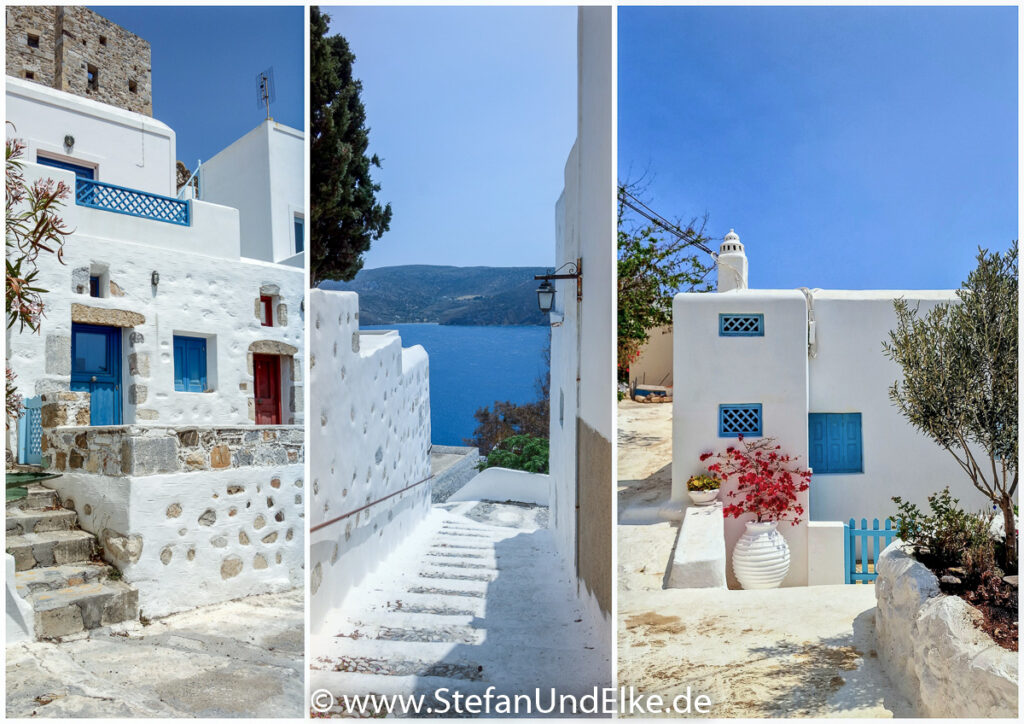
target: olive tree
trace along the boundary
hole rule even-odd
[[[909,422],[953,456],[975,488],[987,496],[1002,513],[1005,535],[1004,566],[1007,571],[1015,570],[1018,557],[1013,500],[1018,482],[1018,248],[1016,240],[1005,254],[978,249],[977,265],[957,292],[958,302],[939,305],[922,315],[902,298],[894,302],[898,323],[883,346],[886,356],[900,364],[904,376],[890,387],[890,398]]]

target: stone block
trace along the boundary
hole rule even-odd
[[[132,376],[150,377],[150,354],[143,352],[134,352],[128,355],[129,373]]]
[[[287,310],[287,305],[283,303],[277,305],[277,325],[282,327],[287,325],[288,321]]]
[[[89,294],[90,288],[90,271],[89,267],[80,267],[72,270],[71,277],[71,291],[76,294]]]
[[[67,423],[67,406],[58,402],[49,403],[43,404],[41,408],[41,425],[45,428],[51,428],[63,426]]]
[[[59,608],[36,613],[36,637],[41,638],[56,638],[83,631],[85,627],[81,610],[77,605],[70,604]]]
[[[176,436],[146,437],[136,436],[127,438],[122,442],[121,451],[122,473],[129,475],[148,475],[175,472],[179,469],[178,458],[178,442]]]
[[[148,396],[148,389],[146,385],[133,384],[129,386],[129,400],[130,404],[137,405],[143,404],[146,400]]]
[[[143,549],[143,540],[141,536],[135,535],[127,536],[111,529],[104,529],[100,536],[100,541],[105,551],[111,558],[122,566],[135,563],[139,560]]]
[[[157,411],[149,409],[137,409],[136,412],[136,417],[140,420],[145,420],[150,421],[159,419],[159,414]]]
[[[45,358],[44,369],[47,374],[66,376],[70,376],[71,370],[71,336],[53,335],[47,335],[45,341]]]
[[[126,310],[112,309],[88,306],[83,304],[72,303],[72,321],[78,323],[112,326],[128,328],[142,326],[145,322],[145,318],[142,314]]]
[[[280,296],[280,289],[279,285],[271,283],[267,283],[260,286],[260,296]]]
[[[179,444],[183,447],[193,447],[199,444],[199,432],[196,430],[184,430],[178,432]]]
[[[231,463],[231,455],[230,450],[227,446],[222,444],[214,447],[210,453],[211,467],[215,469],[221,469],[229,467]]]

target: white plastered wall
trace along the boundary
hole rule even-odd
[[[898,323],[892,302],[901,296],[922,315],[939,304],[958,301],[954,291],[814,291],[816,357],[809,359],[810,377],[809,412],[829,413],[860,412],[862,417],[863,474],[815,474],[811,486],[811,517],[815,520],[881,520],[897,511],[891,497],[897,495],[924,506],[928,495],[947,486],[968,510],[991,510],[991,504],[972,484],[951,455],[909,424],[889,398],[889,387],[902,377],[899,365],[885,357],[881,346]]]
[[[672,371],[672,326],[656,328],[650,331],[647,343],[641,348],[639,357],[630,364],[630,384],[639,384],[672,386],[673,382]]]
[[[122,571],[123,579],[139,591],[140,611],[144,616],[153,617],[255,594],[287,590],[304,584],[304,499],[303,464],[279,466],[250,467],[137,477],[110,477],[69,472],[47,482],[47,486],[57,491],[64,503],[76,509],[81,526],[105,543],[105,530],[128,538],[137,537],[140,549],[136,560],[111,559]]]
[[[21,138],[27,145],[24,160],[35,162],[38,152],[67,161],[96,167],[96,180],[165,196],[175,196],[175,135],[173,130],[156,119],[6,75],[6,120],[14,123],[14,129],[7,128],[8,137]],[[74,137],[74,146],[69,148],[64,142],[67,135]]]
[[[611,536],[611,444],[613,420],[615,370],[613,341],[615,256],[612,241],[614,237],[614,189],[611,152],[612,120],[611,88],[612,84],[611,40],[613,19],[610,8],[590,7],[578,9],[577,42],[577,74],[578,110],[577,137],[564,168],[564,190],[556,205],[556,267],[582,260],[582,302],[578,304],[576,280],[557,280],[551,340],[550,435],[551,519],[560,553],[570,566],[577,563],[577,593],[597,631],[608,632],[609,640],[594,642],[595,647],[610,647],[610,610],[604,612],[598,598],[611,591],[596,593],[592,586],[605,586],[604,571],[594,572],[601,564],[590,550],[576,551],[582,537],[577,525],[577,504],[583,514],[595,508],[609,515],[608,532]],[[586,431],[587,442],[601,454],[608,452],[607,480],[579,480],[580,428]],[[580,500],[581,495],[598,496],[606,492],[609,500]]]
[[[797,290],[739,290],[715,294],[678,294],[673,303],[674,370],[672,500],[687,505],[686,481],[690,476],[706,471],[698,456],[704,452],[716,452],[736,443],[736,439],[719,437],[718,420],[720,404],[761,403],[764,436],[773,438],[803,467],[807,467],[808,425],[807,306],[803,294]],[[779,528],[791,549],[791,567],[783,586],[807,585],[807,514],[798,526],[782,523]],[[719,337],[719,313],[764,313],[765,336],[761,337]],[[725,518],[726,551],[730,561],[727,573],[731,587],[737,586],[731,568],[731,552],[746,526],[744,519]],[[808,493],[801,494],[800,501],[808,511]],[[727,493],[734,485],[725,486],[721,497],[728,503]]]
[[[311,381],[314,392],[309,426],[311,490],[310,527],[328,524],[310,534],[311,621],[312,633],[317,633],[331,609],[340,605],[349,591],[370,572],[426,517],[430,509],[430,482],[430,460],[429,371],[427,354],[421,346],[403,348],[398,333],[360,334],[358,328],[358,297],[354,292],[310,291],[311,330],[310,349]]]
[[[301,132],[273,121],[264,122],[204,163],[200,173],[201,199],[238,209],[241,215],[241,254],[250,258],[281,262],[295,254],[293,220],[296,214],[302,215],[304,204],[304,137]]]
[[[237,258],[238,211],[193,201],[193,208],[217,216],[208,223],[204,214],[196,214],[191,228],[81,207],[70,201],[59,212],[69,227],[76,230],[65,242],[63,265],[49,253],[39,256],[40,277],[49,291],[45,296],[46,312],[40,334],[9,332],[8,357],[16,373],[19,392],[28,397],[53,389],[68,389],[70,369],[71,304],[136,312],[145,318],[143,325],[124,330],[122,338],[123,422],[149,421],[175,425],[251,424],[249,401],[252,396],[252,376],[247,367],[248,346],[257,341],[276,341],[296,348],[294,371],[300,375],[303,363],[303,270],[291,267]],[[208,336],[208,381],[215,386],[209,393],[176,392],[173,385],[173,336],[177,333]],[[123,296],[89,297],[87,281],[84,295],[73,291],[73,272],[84,267],[108,269],[109,279],[122,290]],[[287,308],[286,325],[262,326],[254,308],[262,285],[276,285]],[[26,181],[39,177],[59,178],[73,184],[72,173],[26,163]],[[283,424],[301,424],[302,409],[290,410],[287,390],[282,390]],[[235,240],[236,257],[220,258],[203,255],[203,250],[216,253],[225,240]],[[149,357],[136,376],[130,375],[130,354]],[[145,400],[133,405],[129,393],[132,383],[145,387]],[[53,338],[64,338],[67,348],[46,350]],[[152,286],[152,272],[159,273],[159,284]],[[302,385],[301,375],[291,384]]]

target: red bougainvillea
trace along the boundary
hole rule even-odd
[[[806,511],[797,501],[797,494],[808,490],[812,472],[794,465],[792,456],[783,453],[773,438],[764,438],[748,443],[741,434],[738,438],[738,446],[730,446],[723,452],[701,454],[701,462],[714,458],[714,462],[706,466],[707,470],[727,481],[736,481],[736,487],[727,493],[730,503],[724,507],[723,514],[736,518],[746,513],[753,513],[758,523],[788,520],[795,526]]]

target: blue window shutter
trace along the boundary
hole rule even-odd
[[[827,472],[826,431],[826,415],[812,412],[809,416],[809,464],[814,472]]]
[[[185,346],[184,339],[176,336],[173,341],[174,365],[174,389],[177,391],[185,391]]]
[[[861,413],[809,413],[809,464],[815,473],[858,473],[863,472]]]
[[[207,384],[206,340],[201,338],[174,336],[175,391],[205,392]]]

